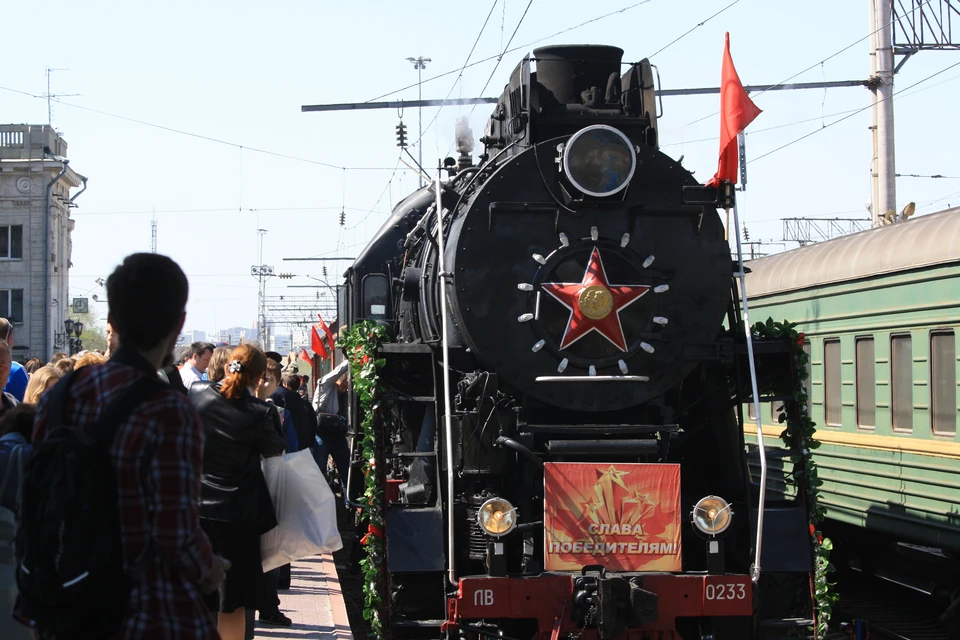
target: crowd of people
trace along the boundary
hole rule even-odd
[[[11,360],[13,325],[0,318],[0,381],[6,380],[0,413],[0,506],[17,516],[16,553],[20,572],[50,571],[50,565],[30,565],[26,557],[44,542],[44,535],[31,535],[31,528],[43,529],[26,487],[42,486],[39,461],[25,472],[25,460],[65,427],[94,435],[113,434],[102,441],[112,462],[119,513],[116,523],[126,591],[126,609],[112,638],[252,639],[254,611],[265,624],[290,625],[291,621],[280,609],[279,591],[290,586],[289,566],[262,573],[260,557],[260,536],[278,524],[260,464],[261,459],[309,448],[325,474],[330,456],[343,474],[349,462],[344,425],[347,366],[343,364],[319,381],[311,403],[308,377],[297,374],[296,358],[262,350],[257,345],[197,342],[173,355],[177,339],[183,327],[188,293],[187,277],[172,259],[151,253],[128,256],[107,280],[109,345],[105,353],[90,350],[71,357],[58,352],[47,365],[35,358],[22,365]],[[22,586],[12,609],[22,637],[55,640],[70,611],[69,580],[41,600]],[[0,621],[0,635],[16,639],[18,631]],[[58,551],[58,563],[71,552],[69,546]],[[57,611],[48,610],[54,601],[63,604]],[[67,506],[45,505],[46,512]]]

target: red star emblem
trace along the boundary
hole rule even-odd
[[[627,347],[619,316],[619,312],[647,293],[652,287],[643,285],[613,285],[608,283],[598,248],[593,248],[582,281],[578,283],[543,283],[542,287],[546,292],[570,310],[570,316],[560,346],[561,350],[568,347],[591,331],[597,331],[621,350],[626,351]]]

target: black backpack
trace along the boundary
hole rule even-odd
[[[19,616],[33,621],[36,629],[60,640],[107,638],[117,632],[128,610],[131,580],[124,572],[120,532],[119,503],[114,469],[109,451],[113,438],[124,421],[151,393],[162,387],[158,380],[144,378],[130,386],[107,407],[94,427],[87,433],[65,424],[64,413],[74,375],[70,374],[52,389],[48,405],[46,438],[35,445],[23,478],[21,512],[16,541]]]

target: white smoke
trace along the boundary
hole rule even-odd
[[[456,147],[458,152],[462,154],[468,154],[472,152],[474,148],[473,132],[469,125],[469,121],[468,117],[464,116],[456,119],[455,131]]]

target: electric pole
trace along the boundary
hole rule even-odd
[[[430,63],[432,59],[419,56],[417,58],[409,57],[406,59],[413,64],[418,73],[418,101],[422,101],[422,70],[425,69],[426,63]],[[423,164],[422,155],[422,138],[423,134],[422,127],[422,105],[418,109],[419,128],[418,151],[418,169],[422,168]],[[422,175],[419,178],[419,187],[423,188],[423,180]]]
[[[878,226],[885,213],[889,211],[896,212],[896,187],[894,145],[894,115],[893,108],[894,60],[892,14],[892,3],[888,0],[876,0],[870,3],[871,53],[871,74],[868,85],[872,96],[872,133],[874,154],[872,172],[872,199],[871,208],[872,226]]]
[[[274,276],[274,266],[264,265],[262,256],[263,242],[264,237],[267,232],[267,229],[258,229],[259,239],[259,253],[258,260],[260,264],[251,266],[251,275],[258,279],[258,332],[262,347],[265,351],[269,349],[269,341],[267,333],[266,318],[266,303],[265,288],[267,279]]]
[[[158,227],[156,216],[155,207],[154,207],[152,220],[151,223],[151,252],[155,254],[157,253]]]

